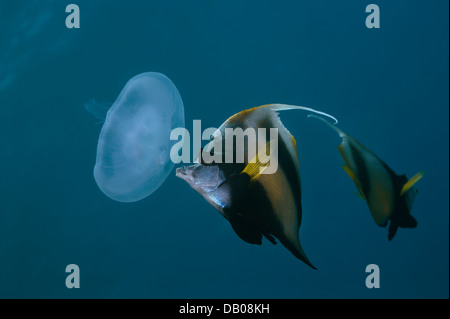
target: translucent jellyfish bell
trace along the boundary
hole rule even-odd
[[[133,202],[143,199],[155,191],[165,180],[173,168],[174,164],[170,158],[170,149],[177,141],[170,141],[170,132],[177,127],[184,127],[184,108],[180,94],[170,79],[163,74],[150,72],[138,75],[130,79],[111,108],[107,111],[106,118],[99,137],[97,151],[96,163],[94,169],[94,176],[98,186],[104,194],[114,200],[122,202]],[[96,105],[92,102],[85,107],[97,116],[104,106],[100,104]]]

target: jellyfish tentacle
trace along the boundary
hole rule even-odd
[[[85,103],[84,104],[85,109],[96,118],[102,121],[103,122],[105,121],[108,110],[111,108],[112,104],[108,102],[98,101],[94,99],[90,99]]]

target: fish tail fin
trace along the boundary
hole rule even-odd
[[[413,216],[408,214],[409,215],[405,216],[404,220],[402,220],[402,224],[399,226],[406,228],[413,228],[417,227],[417,221]]]
[[[313,109],[308,107],[291,105],[283,104],[267,104],[259,107],[266,107],[274,111],[280,111],[297,109],[298,110],[302,110],[322,115],[332,119],[335,123],[333,124],[338,124],[338,120],[333,116],[327,113]]]
[[[401,219],[391,220],[388,231],[388,240],[391,241],[394,237],[399,227],[406,228],[413,228],[417,227],[418,223],[416,219],[412,216],[412,215],[409,214],[402,216]]]

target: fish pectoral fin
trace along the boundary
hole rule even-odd
[[[357,196],[365,200],[366,198],[366,197],[363,192],[358,180],[357,181],[356,174],[353,172],[354,171],[344,164],[342,164],[342,166],[345,171],[354,182],[358,189],[359,193]]]
[[[400,195],[401,196],[402,196],[409,190],[424,176],[424,172],[422,171],[421,171],[416,174],[407,182],[405,184],[401,190]]]
[[[250,176],[250,182],[252,182],[256,181],[264,170],[269,166],[270,162],[270,156],[266,154],[267,149],[271,150],[270,149],[271,142],[270,141],[266,143],[266,144],[258,153],[247,165],[241,173],[244,173]]]
[[[229,220],[232,227],[236,234],[244,241],[248,243],[253,244],[262,245],[262,235],[254,226],[250,221],[243,217],[239,215],[235,215],[232,219]]]

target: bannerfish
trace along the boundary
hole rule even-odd
[[[245,156],[243,162],[224,163],[226,161],[207,163],[202,159],[201,152],[194,165],[178,168],[175,175],[184,180],[227,219],[238,236],[246,242],[261,245],[263,236],[276,245],[276,238],[296,257],[311,267],[316,269],[306,255],[299,241],[299,230],[302,218],[301,189],[298,154],[296,148],[296,140],[285,127],[278,116],[278,111],[298,109],[317,113],[331,118],[337,122],[335,118],[330,115],[310,108],[279,104],[267,104],[237,113],[224,122],[211,137],[211,141],[222,145],[222,150],[226,139],[226,130],[239,128],[243,130],[250,128],[257,130],[265,127],[267,132],[272,128],[277,128],[277,135],[266,138],[267,142],[259,147],[257,154],[249,160],[248,155],[249,147],[245,145]],[[270,174],[263,174],[268,165],[262,163],[263,158],[267,159],[269,149],[272,156],[272,147],[277,143],[277,170]]]
[[[417,221],[410,213],[414,199],[418,191],[414,186],[424,175],[423,171],[418,173],[408,180],[406,175],[398,175],[385,163],[375,154],[355,139],[327,121],[322,118],[312,115],[308,117],[313,117],[321,120],[338,133],[342,139],[341,143],[338,147],[340,153],[346,163],[342,165],[345,171],[354,182],[358,190],[357,195],[366,201],[372,216],[376,224],[382,227],[386,227],[389,220],[388,237],[389,241],[393,239],[399,227],[406,228],[415,228],[417,225]]]

